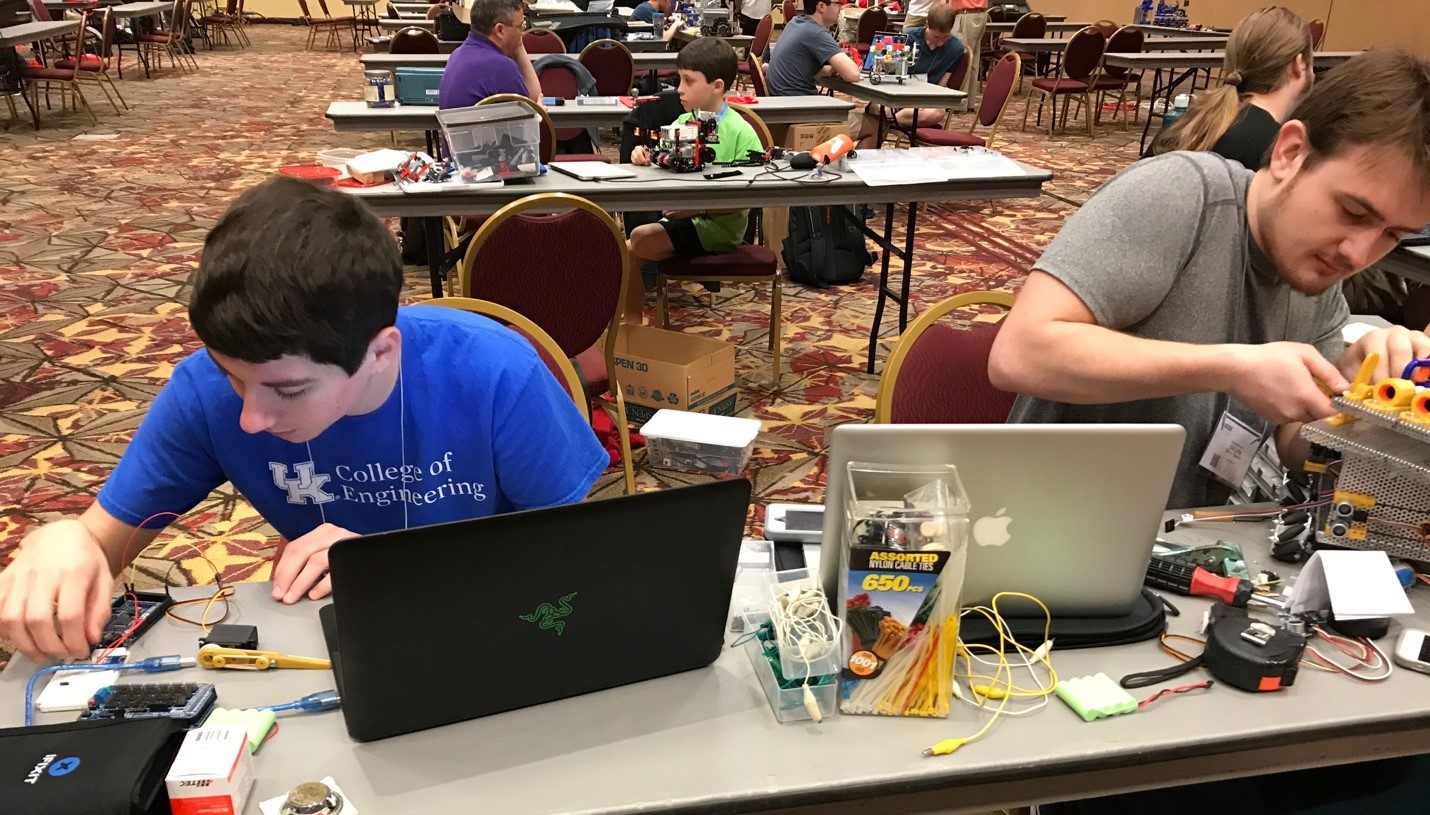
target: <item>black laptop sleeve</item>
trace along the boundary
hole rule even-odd
[[[169,813],[169,801],[164,779],[183,739],[183,730],[175,721],[154,719],[82,722],[0,729],[0,811],[30,815],[161,815]]]
[[[1050,628],[1055,650],[1119,645],[1147,640],[1159,635],[1165,628],[1165,611],[1161,600],[1145,588],[1127,615],[1115,617],[1054,617]],[[1033,616],[1004,616],[1005,620],[1015,637],[1030,648],[1035,648],[1042,640],[1046,619],[1040,614]],[[966,643],[997,645],[999,638],[992,624],[980,615],[968,615],[963,618],[959,637]]]

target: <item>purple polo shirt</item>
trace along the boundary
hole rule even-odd
[[[439,88],[439,107],[443,109],[468,107],[491,95],[502,93],[528,94],[519,66],[486,37],[471,31],[464,42],[453,51],[447,63]]]

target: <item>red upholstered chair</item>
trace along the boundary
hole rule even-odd
[[[537,73],[543,95],[569,100],[577,98],[579,85],[577,74],[568,65],[550,64],[542,67]],[[557,159],[563,161],[594,161],[609,162],[608,158],[599,153],[560,153],[560,143],[578,137],[584,132],[584,128],[561,128],[555,130],[554,136],[557,147]],[[624,93],[630,93],[628,87]]]
[[[1017,395],[994,389],[988,377],[988,358],[1001,323],[975,323],[963,330],[938,321],[951,312],[981,305],[993,305],[1011,308],[1015,299],[1010,293],[989,291],[958,294],[931,307],[909,326],[888,359],[879,383],[874,419],[875,423],[935,423],[939,424],[1004,423]]]
[[[305,50],[313,50],[317,42],[317,36],[321,33],[325,35],[325,50],[344,50],[343,35],[350,32],[355,39],[355,20],[344,21],[331,19],[325,12],[323,17],[313,17],[307,0],[298,0],[302,20],[308,29],[308,36],[305,43]]]
[[[1110,20],[1102,19],[1090,25],[1098,30],[1103,34],[1105,38],[1110,39],[1118,29],[1117,24]]]
[[[943,127],[933,128],[921,128],[913,130],[900,124],[896,118],[895,108],[877,106],[884,121],[884,133],[886,141],[892,139],[897,143],[907,142],[911,145],[922,144],[922,133],[926,131],[942,131]],[[942,76],[937,84],[948,89],[961,87],[967,73],[969,64],[968,52],[966,50],[954,68]],[[945,115],[945,126],[948,119]]]
[[[783,0],[781,7],[786,24],[793,20],[795,16],[799,13],[796,0]]]
[[[217,8],[217,1],[213,11],[202,16],[199,21],[201,26],[214,35],[222,36],[225,45],[237,42],[241,47],[250,44],[245,33],[241,29],[242,18],[238,0],[226,0],[225,8],[221,11]]]
[[[495,302],[524,315],[550,335],[566,358],[573,358],[600,342],[605,362],[605,381],[591,384],[596,396],[608,389],[612,396],[602,400],[619,429],[626,491],[634,492],[634,478],[624,400],[614,367],[614,352],[630,262],[623,232],[609,214],[586,199],[567,194],[549,193],[525,197],[503,207],[484,222],[468,248],[461,269],[458,295]]]
[[[1128,68],[1103,64],[1092,86],[1101,98],[1114,91],[1118,93],[1116,110],[1113,116],[1114,120],[1123,112],[1124,104],[1129,88],[1132,92],[1134,100],[1134,117],[1140,117],[1141,87],[1141,75],[1130,72]],[[1146,35],[1142,29],[1129,25],[1116,30],[1109,39],[1104,50],[1104,54],[1142,53]],[[1124,131],[1128,126],[1127,118],[1123,115],[1122,122]],[[1101,105],[1099,102],[1096,115],[1100,121]]]
[[[1006,36],[1013,38],[1041,39],[1047,37],[1047,21],[1043,14],[1031,12],[1022,15],[1014,23],[1013,30]],[[980,52],[981,68],[989,71],[994,64],[1010,51],[1003,48],[993,50],[985,49]],[[1037,60],[1025,67],[1031,71],[1036,72]],[[1022,82],[1020,74],[1017,90],[1021,91]]]
[[[523,42],[529,54],[565,53],[565,43],[556,33],[548,29],[530,29],[523,34]]]
[[[1314,19],[1307,24],[1308,32],[1311,38],[1313,52],[1320,50],[1323,42],[1325,31],[1325,22],[1319,19]]]
[[[350,32],[351,36],[352,47],[355,52],[359,50],[358,29],[358,21],[356,16],[351,15],[335,17],[331,14],[327,4],[327,0],[316,0],[323,14],[325,23],[332,25],[341,31]]]
[[[754,92],[757,97],[770,96],[766,80],[765,67],[762,58],[752,53],[747,60],[750,68],[749,75]]]
[[[83,94],[78,76],[80,72],[74,60],[69,60],[68,68],[59,65],[37,66],[24,65],[19,69],[31,95],[31,108],[38,112],[40,91],[44,90],[47,101],[51,90],[59,91],[61,110],[65,108],[67,98],[71,99],[77,112],[81,104],[94,123],[98,123],[97,117]],[[92,36],[89,26],[94,11],[86,9],[81,14],[81,20],[75,44],[75,54],[85,54],[86,44]]]
[[[734,250],[690,258],[673,258],[659,262],[656,286],[659,313],[662,326],[669,328],[667,288],[670,281],[770,282],[771,286],[771,300],[769,342],[772,358],[772,383],[778,385],[781,353],[781,285],[776,254],[764,244],[764,235],[761,226],[762,210],[753,207],[750,211],[745,243]],[[761,119],[748,108],[731,102],[730,108],[748,121],[759,136],[763,147],[768,148],[774,143],[769,129]]]
[[[592,75],[596,82],[596,94],[602,96],[618,96],[629,95],[633,86],[635,71],[633,59],[629,50],[624,44],[612,39],[601,39],[592,42],[581,51],[578,60]]]
[[[417,302],[416,305],[449,307],[481,314],[497,321],[520,334],[530,342],[553,375],[565,388],[584,418],[590,422],[590,400],[572,361],[565,356],[556,342],[548,333],[530,319],[507,307],[493,302],[468,297],[444,297]]]
[[[1065,47],[1058,76],[1038,78],[1032,82],[1023,120],[1024,130],[1034,96],[1039,97],[1039,123],[1044,100],[1050,104],[1048,133],[1050,137],[1055,127],[1057,97],[1063,97],[1063,118],[1066,125],[1069,101],[1075,96],[1087,107],[1086,121],[1089,138],[1093,136],[1093,107],[1092,90],[1100,65],[1106,39],[1098,29],[1089,26],[1076,33]]]
[[[389,53],[396,54],[437,54],[440,50],[439,40],[435,33],[420,27],[412,26],[400,30],[392,36],[389,46]]]
[[[773,19],[771,14],[767,14],[762,17],[757,25],[750,48],[745,59],[741,59],[738,64],[737,82],[742,79],[749,79],[753,83],[751,76],[751,64],[748,56],[763,58],[767,49],[773,26]]]
[[[77,68],[76,80],[91,82],[99,87],[118,114],[122,115],[120,104],[128,108],[108,72],[114,54],[115,21],[109,8],[92,13],[85,22],[98,28],[101,33],[96,53],[83,53],[82,48],[78,60],[73,56],[54,61],[54,68]]]
[[[975,118],[967,131],[938,128],[919,128],[916,132],[916,139],[921,144],[944,146],[991,146],[1007,107],[1014,83],[1021,70],[1021,58],[1017,52],[1009,52],[1002,57],[989,73]],[[983,136],[975,135],[974,131],[980,125],[990,130]]]
[[[866,10],[860,16],[854,45],[861,55],[867,55],[873,38],[876,32],[889,30],[888,13],[881,7],[874,7]]]

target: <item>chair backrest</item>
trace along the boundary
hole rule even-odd
[[[44,4],[43,0],[29,0],[29,7],[31,11],[31,18],[33,22],[52,21],[53,17],[50,13],[48,9]]]
[[[755,111],[745,105],[734,103],[728,103],[729,107],[749,123],[756,133],[762,147],[768,150],[775,142],[769,127]],[[762,223],[763,209],[757,207],[751,209],[744,238],[744,243],[756,243],[762,231]]]
[[[1005,421],[1016,395],[994,389],[987,374],[989,354],[1000,323],[973,323],[968,329],[957,329],[937,321],[950,312],[978,305],[996,305],[1011,309],[1014,299],[1010,293],[989,291],[960,294],[946,299],[927,310],[906,330],[888,359],[879,384],[874,421],[880,423],[1000,423]]]
[[[577,98],[579,91],[579,82],[577,74],[570,66],[557,63],[543,65],[538,71],[538,77],[543,96],[553,97],[568,100]],[[555,132],[555,137],[558,142],[577,137],[581,132],[582,128],[561,128]]]
[[[306,0],[297,0],[301,15],[304,22],[311,25],[313,19],[310,8]]]
[[[970,62],[969,56],[970,52],[965,49],[956,65],[942,76],[938,84],[948,88],[958,89],[962,87],[968,71]]]
[[[631,93],[635,73],[634,62],[630,51],[624,44],[612,39],[600,39],[592,42],[581,51],[578,60],[592,75],[596,83],[597,94],[603,96],[616,96],[627,95]]]
[[[612,360],[630,263],[623,232],[609,214],[583,197],[560,193],[549,193],[524,197],[503,207],[483,222],[463,258],[469,276],[460,282],[460,294],[499,303],[526,316],[551,335],[565,356],[572,357],[595,344],[605,332],[605,353],[608,365]]]
[[[1021,56],[1016,52],[1007,52],[991,69],[985,82],[976,118],[976,123],[993,129],[985,139],[986,146],[991,147],[994,134],[1010,99],[1015,82],[1021,71]]]
[[[555,129],[548,113],[545,108],[524,95],[509,93],[490,95],[477,102],[478,105],[494,104],[504,102],[516,102],[524,105],[538,114],[541,120],[540,129],[540,144],[539,148],[540,160],[543,164],[549,163],[555,158]]]
[[[565,44],[559,35],[548,29],[533,29],[526,31],[523,35],[523,42],[529,54],[565,53]]]
[[[876,32],[889,30],[887,12],[881,7],[874,7],[865,10],[859,19],[857,31],[856,42],[866,44],[870,44]]]
[[[317,0],[319,7],[322,12],[324,17],[331,19],[332,15],[328,7],[326,0]]]
[[[762,59],[758,56],[751,53],[749,60],[751,71],[751,82],[757,97],[766,96],[770,96],[766,80],[765,69]]]
[[[389,52],[393,54],[438,54],[440,48],[438,38],[434,32],[414,26],[401,29],[393,35],[389,47]]]
[[[1325,22],[1319,19],[1314,19],[1307,24],[1308,32],[1311,38],[1312,46],[1312,50],[1319,50],[1322,44],[1325,31]]]
[[[1106,39],[1098,29],[1090,26],[1084,28],[1073,35],[1065,48],[1062,64],[1063,73],[1067,78],[1079,81],[1088,81],[1097,69],[1102,57]]]
[[[586,420],[590,421],[590,404],[580,377],[571,361],[564,355],[554,339],[533,321],[517,312],[500,304],[469,297],[443,297],[419,301],[418,305],[449,307],[480,314],[499,322],[521,335],[531,343],[546,366],[567,391]]]
[[[1133,25],[1128,25],[1116,30],[1107,41],[1104,53],[1142,53],[1145,41],[1145,31]],[[1126,67],[1104,65],[1102,67],[1102,73],[1107,76],[1120,79],[1129,72]]]
[[[988,9],[989,22],[1006,22],[1006,11],[1004,7],[1000,6],[995,6]]]
[[[1118,29],[1117,24],[1111,20],[1103,19],[1093,23],[1091,27],[1098,29],[1103,34],[1105,38],[1111,38]]]
[[[795,0],[783,0],[781,7],[786,23],[792,20],[798,13],[798,9]]]
[[[101,70],[108,68],[107,62],[112,56],[116,25],[110,8],[107,7],[98,12],[101,16],[98,22],[98,27],[101,33],[98,54],[101,60]]]
[[[1021,16],[1015,23],[1011,36],[1013,38],[1031,38],[1040,39],[1045,37],[1047,32],[1047,21],[1043,14],[1031,12]]]
[[[231,17],[236,16],[239,12],[239,5],[238,0],[226,0],[225,9],[225,14]]]
[[[767,13],[760,20],[756,27],[749,54],[763,57],[767,49],[773,26],[773,19],[771,14]]]

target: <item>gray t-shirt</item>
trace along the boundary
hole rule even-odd
[[[817,93],[815,78],[823,66],[842,49],[827,29],[807,15],[799,15],[786,25],[774,47],[768,67],[767,83],[772,96],[813,95]]]
[[[1067,222],[1034,267],[1060,280],[1086,304],[1099,325],[1142,338],[1200,344],[1290,341],[1314,344],[1327,359],[1337,360],[1343,347],[1339,332],[1350,314],[1338,285],[1315,297],[1292,291],[1251,238],[1244,208],[1252,172],[1213,153],[1176,152],[1138,162],[1109,180]],[[1097,405],[1075,405],[1019,396],[1010,415],[1009,422],[1078,423],[1175,423],[1186,428],[1187,438],[1167,507],[1178,508],[1223,503],[1230,491],[1198,464],[1230,399],[1224,393],[1199,393],[1174,397]],[[1266,433],[1274,429],[1248,409],[1233,402],[1231,412]]]

